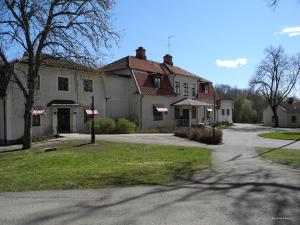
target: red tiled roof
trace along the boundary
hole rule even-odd
[[[129,57],[129,67],[132,69],[142,70],[144,71],[161,74],[165,74],[165,71],[164,71],[159,63],[149,60],[144,60],[133,57]]]
[[[105,66],[102,69],[107,72],[129,68],[153,73],[164,74],[177,74],[190,77],[196,78],[201,80],[205,82],[210,82],[210,81],[191,73],[181,68],[176,66],[172,66],[164,63],[160,63],[153,61],[140,59],[132,56],[128,56],[123,58]]]
[[[111,71],[119,70],[128,68],[129,66],[129,56],[122,58],[107,65],[102,68],[101,69],[106,72]]]
[[[151,95],[160,95],[171,96],[175,96],[172,86],[167,76],[163,75],[161,75],[161,87],[163,88],[156,88],[154,87],[152,79],[150,73],[141,71],[133,70],[133,76],[139,89],[140,94]]]
[[[78,70],[92,71],[94,70],[92,67],[81,64],[71,60],[59,57],[51,56],[52,55],[43,54],[41,57],[42,61],[41,65],[46,66],[54,67],[71,69]],[[28,63],[28,57],[26,56],[22,58],[17,60],[12,61],[15,63],[18,62],[26,64]]]
[[[185,70],[179,67],[170,65],[168,64],[163,64],[163,66],[164,66],[173,74],[178,74],[194,78],[199,79],[200,79],[202,78]]]

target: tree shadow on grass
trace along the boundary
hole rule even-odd
[[[89,142],[85,143],[82,143],[74,146],[72,146],[76,148],[90,145],[95,145],[93,143]]]
[[[277,147],[273,148],[258,154],[257,155],[252,157],[253,158],[259,157],[270,152],[277,150],[282,149],[288,146],[300,141],[300,137],[299,139],[292,141],[290,143]]]
[[[17,149],[12,149],[1,151],[0,150],[0,154],[10,153],[15,152],[21,152],[22,150],[22,152],[27,151],[22,149],[23,148],[15,148]]]

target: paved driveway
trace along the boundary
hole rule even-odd
[[[114,224],[118,225],[129,224],[172,224],[211,225],[218,224],[222,225],[285,224],[300,225],[300,171],[292,168],[263,161],[258,158],[253,147],[269,144],[273,147],[290,143],[286,141],[268,141],[261,139],[256,136],[258,132],[269,131],[267,129],[251,125],[237,125],[236,127],[224,131],[224,144],[216,147],[213,157],[214,165],[212,169],[187,177],[182,177],[182,182],[167,185],[93,190],[51,191],[14,193],[0,193],[0,224],[101,224],[105,225]],[[298,142],[291,147],[300,147]],[[165,135],[163,139],[168,139],[169,135]]]

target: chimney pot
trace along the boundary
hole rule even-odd
[[[165,64],[172,65],[173,67],[173,63],[172,58],[174,57],[170,56],[172,55],[166,54],[163,58]]]
[[[136,49],[136,58],[137,58],[141,59],[146,60],[146,50],[142,47],[138,47],[140,48]]]

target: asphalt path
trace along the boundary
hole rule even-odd
[[[146,224],[164,224],[213,225],[217,224],[224,225],[283,224],[300,225],[300,170],[286,166],[261,160],[255,151],[255,147],[268,147],[277,148],[283,146],[290,148],[300,149],[300,145],[291,141],[272,140],[256,137],[259,132],[267,132],[273,129],[254,125],[239,124],[231,129],[224,130],[224,143],[214,147],[213,160],[213,167],[198,174],[190,174],[179,181],[171,184],[155,186],[142,186],[93,190],[71,190],[4,193],[0,193],[0,224],[70,224],[75,225],[79,224],[116,225],[135,224],[139,225]],[[155,139],[155,143],[168,144],[179,144],[184,145],[185,140],[168,135],[154,135],[115,136],[96,136],[99,140],[122,141],[148,143],[154,143],[150,138]],[[76,138],[69,136],[65,139],[87,140],[82,136],[78,134]],[[206,146],[196,143],[188,142],[190,146]]]

